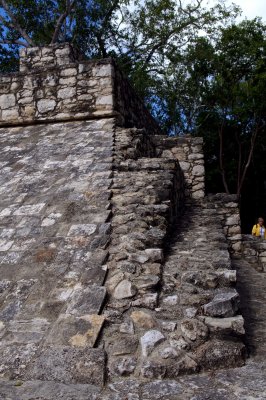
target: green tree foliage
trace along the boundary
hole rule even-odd
[[[16,69],[17,65],[13,61],[18,58],[18,47],[41,46],[51,44],[58,42],[71,42],[78,48],[80,52],[92,57],[97,56],[107,56],[111,51],[112,45],[118,26],[118,18],[117,13],[119,8],[128,3],[127,0],[90,0],[0,0],[0,70],[5,72],[9,70]]]
[[[209,161],[211,165],[215,163],[219,169],[226,192],[232,192],[240,195],[248,170],[253,159],[260,139],[265,136],[266,112],[266,103],[264,94],[266,87],[266,48],[265,27],[260,21],[254,20],[240,23],[221,30],[221,35],[212,46],[213,54],[207,63],[203,61],[197,72],[197,64],[194,69],[197,79],[201,76],[203,80],[200,96],[200,111],[197,116],[197,132],[206,136],[206,144],[214,140],[216,152],[209,153]],[[215,168],[211,168],[213,174]]]
[[[218,25],[236,15],[237,8],[233,6],[225,7],[223,0],[216,0],[215,6],[211,8],[204,8],[204,0],[193,0],[189,2],[181,0],[39,0],[0,0],[0,45],[12,54],[18,46],[46,45],[51,43],[68,41],[73,43],[85,54],[91,57],[111,55],[117,59],[127,73],[131,75],[133,81],[138,89],[146,94],[150,94],[150,83],[155,74],[163,74],[163,71],[171,61],[171,56],[197,36],[200,31],[208,33],[214,32]],[[5,46],[11,44],[11,48]]]

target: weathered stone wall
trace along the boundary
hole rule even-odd
[[[217,210],[217,214],[222,217],[222,221],[224,232],[226,236],[229,246],[229,250],[232,255],[240,255],[242,246],[241,224],[239,206],[236,195],[228,195],[224,193],[218,193],[220,194],[210,195],[207,198],[208,203],[213,205],[212,206]]]
[[[161,282],[165,242],[171,226],[181,212],[184,202],[183,174],[177,162],[173,159],[155,157],[155,148],[150,138],[143,135],[144,131],[133,129],[121,129],[116,131],[113,184],[112,189],[113,196],[111,200],[113,213],[111,243],[109,250],[110,254],[108,264],[109,273],[106,284],[109,295],[104,314],[108,322],[103,339],[103,344],[108,354],[108,371],[110,378],[127,375],[139,376],[143,361],[142,353],[139,349],[141,337],[154,322],[152,314],[158,305]]]
[[[185,182],[185,195],[187,204],[191,200],[197,200],[203,198],[205,194],[205,171],[204,166],[203,143],[203,138],[183,137],[170,137],[168,138],[160,136],[156,136],[156,143],[158,151],[161,151],[162,156],[173,158],[179,161],[182,170],[184,174]]]
[[[153,135],[156,134],[162,134],[162,133],[158,125],[144,106],[142,101],[136,94],[128,81],[118,68],[115,68],[114,87],[114,110],[118,112],[119,117],[117,119],[117,123],[121,126],[142,128],[145,127],[147,132]]]
[[[75,58],[75,53],[71,46],[63,44],[41,48],[32,48],[22,49],[20,55],[20,72],[0,77],[0,126],[6,125],[29,124],[36,122],[60,121],[115,116],[118,124],[125,126],[146,127],[147,131],[152,134],[161,131],[146,109],[144,105],[134,93],[130,85],[118,70],[111,59],[78,62]]]
[[[40,68],[39,63],[46,65],[46,60],[53,57],[45,52],[43,55],[44,59],[40,57],[33,57],[33,63],[31,72],[27,72],[30,68],[27,63],[25,69],[21,64],[21,70],[26,72],[15,73],[10,76],[0,76],[0,125],[21,124],[29,124],[35,122],[46,121],[60,121],[74,119],[91,118],[99,116],[113,116],[113,112],[112,65],[111,60],[107,60],[83,63],[77,64],[69,61],[67,64],[51,66],[48,64],[44,70]],[[35,58],[42,61],[34,63]],[[27,52],[32,52],[32,49],[28,49]],[[57,51],[63,52],[64,48]],[[37,49],[39,52],[44,50]]]
[[[236,275],[232,270],[225,235],[229,238],[231,251],[238,251],[236,234],[238,228],[237,205],[233,199],[220,196],[204,199],[204,167],[201,138],[168,138],[158,135],[159,129],[111,60],[78,62],[71,46],[57,45],[41,49],[28,49],[21,53],[20,73],[0,77],[0,144],[1,148],[0,229],[0,294],[2,302],[0,306],[0,373],[3,378],[86,385],[86,391],[103,386],[107,377],[112,380],[129,375],[136,378],[174,378],[183,373],[242,364],[244,348],[242,343],[243,321],[238,312],[239,299],[234,287]],[[186,205],[186,214],[180,218]]]
[[[58,44],[40,48],[40,47],[21,48],[20,50],[19,71],[23,73],[29,73],[35,70],[42,70],[51,68],[56,67],[63,67],[75,62],[77,56],[75,51],[71,45],[67,43],[62,44]]]
[[[107,323],[101,342],[108,354],[108,372],[110,380],[115,380],[122,376],[128,376],[138,378],[176,378],[179,374],[190,373],[205,369],[238,365],[243,365],[244,346],[240,340],[244,332],[243,319],[239,313],[239,297],[234,288],[237,274],[232,270],[224,228],[224,208],[217,213],[218,205],[210,208],[211,203],[197,196],[197,204],[192,206],[187,186],[186,198],[183,172],[176,160],[178,149],[176,143],[164,138],[143,138],[143,130],[116,130],[114,172],[112,189],[113,195],[111,200],[113,213],[111,243],[109,249],[110,255],[108,263],[109,273],[106,284],[109,296],[104,313]],[[182,140],[182,147],[179,151],[190,164],[189,174],[197,164],[192,164],[203,157],[188,157],[192,146],[195,152],[200,150],[202,142],[195,140],[193,145],[190,138],[188,145],[186,140]],[[167,150],[154,146],[154,143],[163,143],[165,139],[168,143]],[[177,233],[184,238],[182,242],[171,242]],[[188,208],[183,217],[179,218],[185,203]],[[239,339],[230,340],[230,334]],[[169,258],[166,248],[173,254]]]
[[[264,272],[266,271],[266,241],[263,239],[250,235],[242,235],[242,254],[247,261],[252,265],[259,271]]]
[[[108,256],[107,248],[110,238],[110,208],[114,123],[114,119],[100,119],[96,121],[80,121],[23,127],[0,128],[1,168],[0,183],[0,338],[0,372],[2,377],[13,379],[52,381],[66,383],[103,385],[105,372],[105,351],[94,347],[105,318],[99,314],[105,302],[106,290],[103,285],[107,269],[104,265]]]

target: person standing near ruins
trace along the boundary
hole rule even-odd
[[[252,235],[257,237],[266,238],[266,230],[264,224],[264,219],[261,217],[259,217],[257,221],[257,224],[254,225],[252,229]]]

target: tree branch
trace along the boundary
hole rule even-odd
[[[224,119],[223,121],[219,131],[220,147],[219,152],[219,156],[220,170],[222,177],[224,187],[227,194],[230,194],[230,192],[227,184],[224,167],[223,149],[223,135]]]
[[[28,45],[24,42],[20,40],[16,40],[12,41],[13,40],[9,40],[3,39],[5,40],[0,40],[0,44],[6,45],[4,44],[12,45],[16,45],[28,47]]]
[[[0,14],[0,19],[4,24],[5,25],[14,29],[18,32],[20,33],[20,34],[23,38],[28,44],[29,46],[33,46],[35,45],[31,38],[30,38],[26,32],[20,25],[16,19],[15,15],[12,12],[7,4],[5,0],[0,0],[0,3],[4,9],[10,19],[10,21],[6,21]],[[24,46],[26,45],[24,44],[23,44]]]
[[[197,19],[194,17],[190,17],[190,19],[184,22],[177,27],[173,28],[168,34],[152,47],[145,60],[143,67],[144,70],[150,61],[153,56],[154,53],[163,46],[165,46],[172,36],[180,32],[184,29],[190,25],[194,25],[200,28],[200,27],[201,26],[196,23]]]
[[[52,39],[50,43],[51,44],[53,44],[57,42],[59,36],[60,30],[64,22],[67,17],[71,12],[75,4],[76,0],[72,0],[72,2],[70,2],[68,1],[66,8],[66,9],[59,17],[56,23],[56,24]]]
[[[238,158],[237,181],[237,192],[240,185],[241,172],[242,160],[242,146],[241,141],[240,141],[238,132],[236,132],[235,135],[238,146]]]
[[[257,123],[255,130],[252,134],[250,144],[250,149],[247,162],[246,162],[239,184],[237,192],[237,196],[239,197],[241,193],[242,188],[247,172],[248,169],[251,162],[254,151],[254,149],[257,137],[259,132],[262,127],[259,127]]]

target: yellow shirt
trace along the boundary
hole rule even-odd
[[[266,230],[263,224],[261,227],[259,224],[257,224],[253,226],[252,231],[252,235],[254,235],[258,237],[262,237],[266,238]]]

